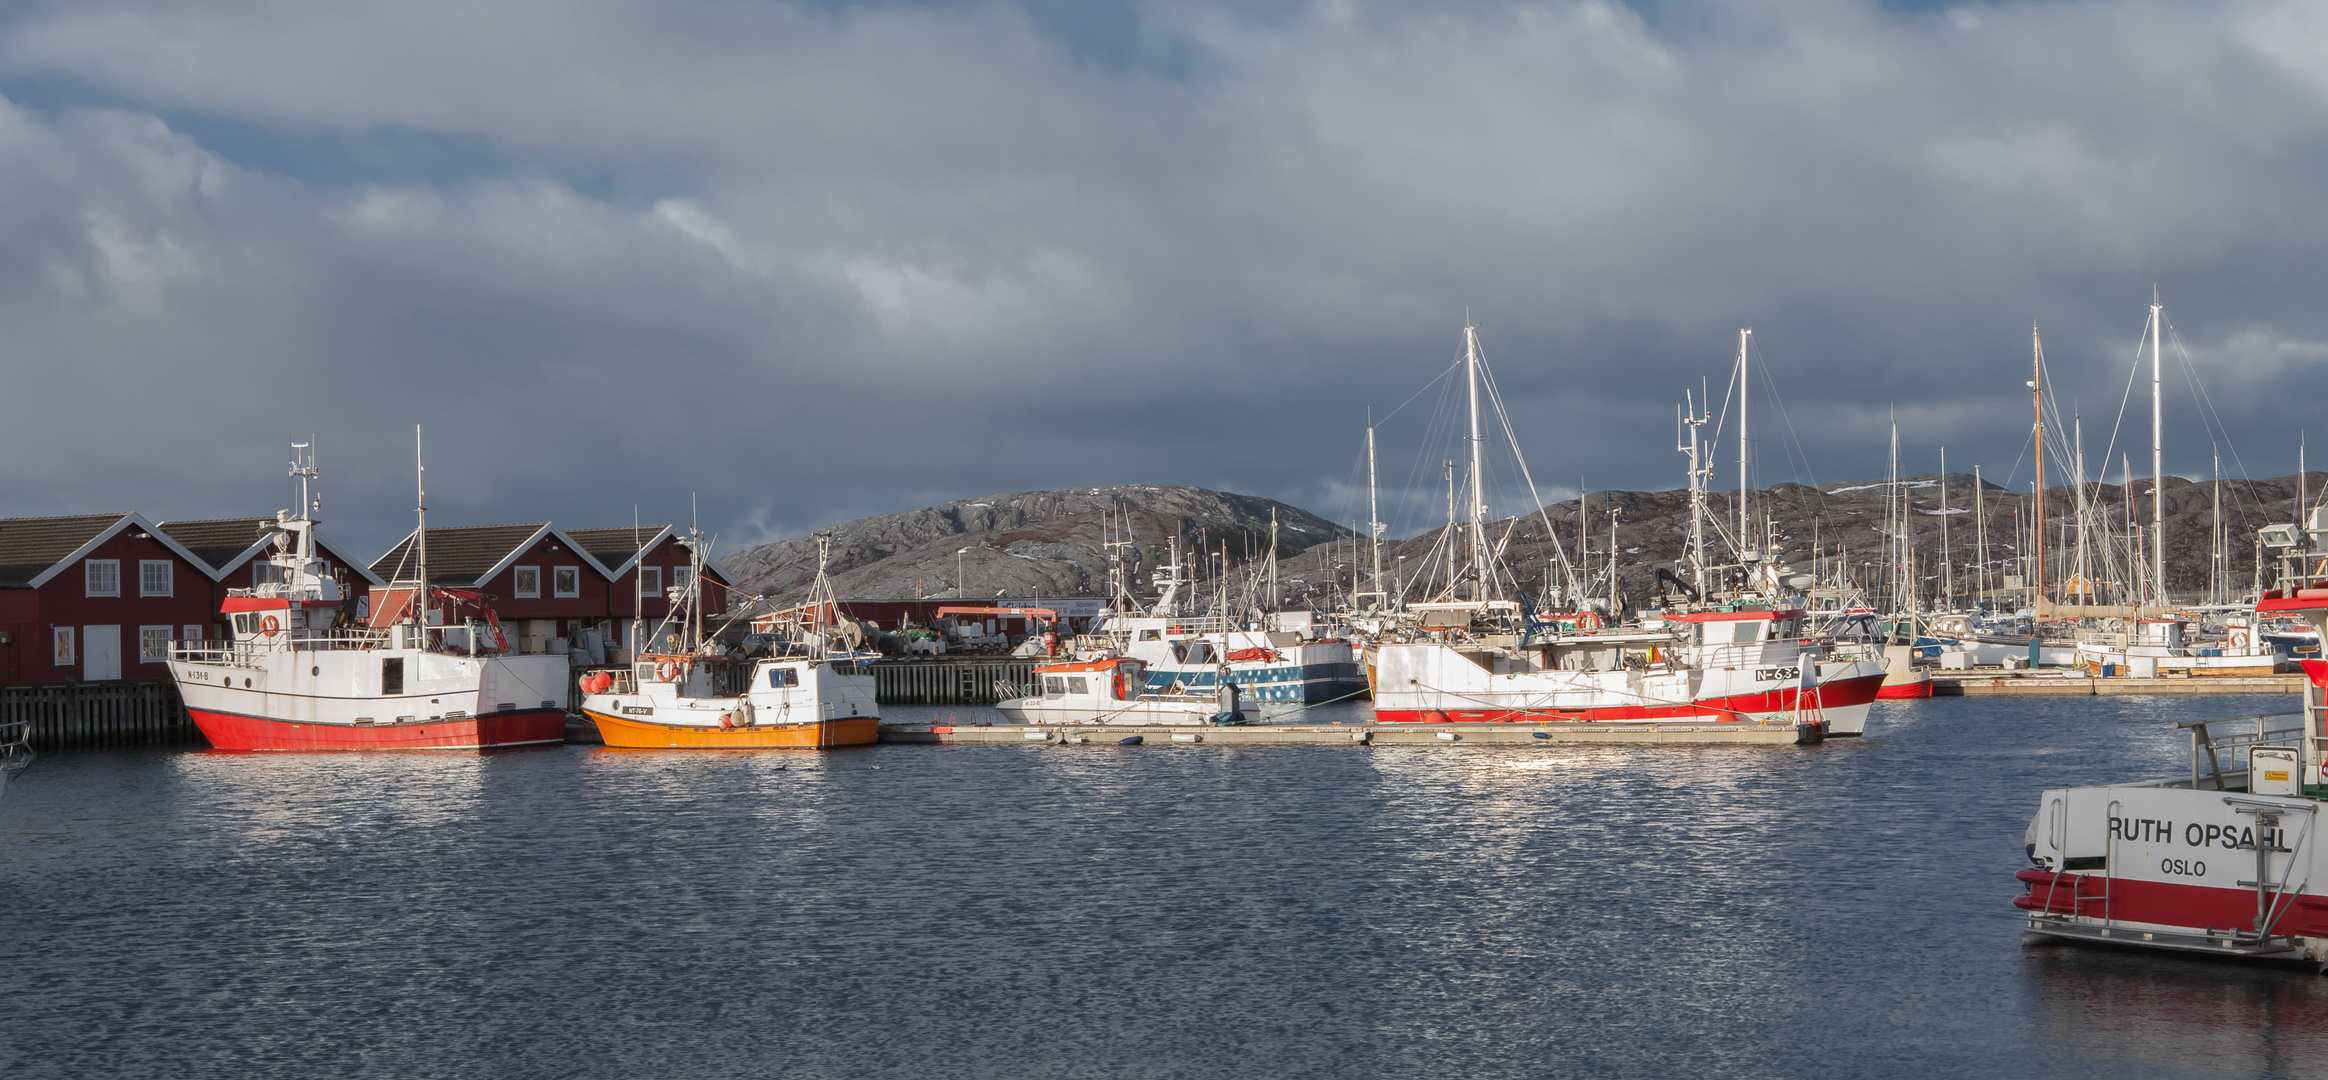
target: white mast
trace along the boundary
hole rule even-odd
[[[2154,488],[2153,552],[2155,571],[2154,577],[2157,600],[2162,605],[2166,603],[2163,533],[2163,496],[2161,378],[2162,343],[2160,339],[2161,309],[2154,285],[2154,299],[2150,309],[2151,332],[2153,348],[2153,444],[2152,448]]]
[[[1703,597],[1706,591],[1704,524],[1706,501],[1706,480],[1709,470],[1703,467],[1699,428],[1711,419],[1710,409],[1705,415],[1699,415],[1690,392],[1685,389],[1685,405],[1680,424],[1687,427],[1687,443],[1677,438],[1677,450],[1688,453],[1691,514],[1689,552],[1692,575],[1691,586]]]
[[[1469,399],[1469,426],[1471,486],[1470,527],[1472,551],[1472,572],[1475,577],[1473,600],[1489,600],[1488,555],[1484,532],[1484,517],[1486,510],[1483,491],[1482,442],[1479,419],[1479,368],[1480,360],[1475,327],[1466,325],[1465,330],[1466,359]]]
[[[1978,567],[1975,577],[1975,590],[1984,605],[1989,601],[1989,575],[1988,552],[1985,525],[1985,485],[1981,475],[1981,465],[1975,464],[1976,556]]]
[[[1367,429],[1367,446],[1369,481],[1369,528],[1372,538],[1372,585],[1379,607],[1385,607],[1380,578],[1381,539],[1387,526],[1379,520],[1379,514],[1375,446],[1375,430],[1369,418],[1369,425]]]
[[[1942,588],[1943,609],[1953,609],[1953,587],[1951,550],[1949,544],[1949,508],[1947,494],[1947,476],[1945,450],[1944,446],[1939,450],[1941,467],[1940,484],[1941,541],[1943,561]]]
[[[1738,370],[1740,419],[1739,436],[1739,517],[1738,538],[1742,562],[1752,561],[1753,550],[1749,545],[1749,531],[1748,412],[1749,385],[1747,368],[1750,328],[1740,328]]]
[[[414,612],[423,628],[427,625],[424,607],[428,599],[429,577],[426,566],[425,512],[425,469],[422,450],[422,426],[415,424],[416,475],[416,552],[419,587],[414,599]]]

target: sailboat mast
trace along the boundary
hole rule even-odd
[[[1375,429],[1370,423],[1367,429],[1367,443],[1369,486],[1369,527],[1372,538],[1372,586],[1379,602],[1384,599],[1381,594],[1381,539],[1386,529],[1379,516],[1375,445]]]
[[[1984,605],[1989,601],[1989,567],[1985,520],[1985,487],[1981,474],[1981,465],[1975,464],[1976,555],[1978,567],[1975,577],[1975,591]]]
[[[1943,609],[1953,608],[1952,556],[1949,541],[1949,509],[1947,491],[1947,476],[1945,446],[1939,450],[1941,467],[1940,486],[1941,539],[1943,563],[1942,572]]]
[[[2044,507],[2044,467],[2045,431],[2043,411],[2042,347],[2038,329],[2033,323],[2032,332],[2033,351],[2031,388],[2033,392],[2033,438],[2035,446],[2035,469],[2036,473],[2034,511],[2033,604],[2045,596]]]
[[[1488,555],[1484,533],[1484,515],[1486,511],[1483,491],[1482,450],[1479,409],[1479,372],[1480,360],[1475,327],[1465,326],[1467,376],[1469,385],[1470,473],[1471,498],[1470,513],[1472,557],[1472,571],[1475,577],[1474,600],[1489,599]]]
[[[2162,400],[2161,386],[2162,342],[2160,337],[2162,308],[2154,289],[2154,299],[2150,309],[2150,330],[2153,348],[2152,422],[2153,434],[2152,456],[2154,488],[2153,538],[2154,576],[2157,600],[2163,605],[2166,601],[2163,531]]]
[[[1750,551],[1748,533],[1749,528],[1748,419],[1747,415],[1749,394],[1747,371],[1750,328],[1741,328],[1739,340],[1738,369],[1740,420],[1739,435],[1739,517],[1738,540],[1742,553]]]
[[[2211,563],[2208,604],[2219,604],[2227,601],[2227,580],[2221,518],[2220,491],[2220,460],[2218,451],[2213,458],[2214,472],[2212,486]]]

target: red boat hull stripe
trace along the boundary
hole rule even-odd
[[[1385,723],[1505,722],[1546,720],[1584,722],[1744,720],[1751,714],[1792,712],[1798,690],[1790,686],[1761,693],[1706,699],[1686,703],[1588,708],[1574,710],[1540,709],[1505,710],[1485,702],[1466,708],[1443,710],[1376,710],[1375,721]],[[1848,707],[1872,703],[1884,677],[1880,673],[1865,676],[1822,684],[1814,689],[1812,707]]]
[[[401,725],[346,725],[306,724],[191,708],[189,715],[215,748],[229,750],[468,749],[564,742],[566,714],[558,710],[502,711],[479,716]]]
[[[2209,929],[2255,931],[2256,893],[2252,887],[2234,888],[2104,877],[2098,874],[2056,874],[2036,869],[2024,869],[2015,876],[2028,885],[2028,893],[2014,898],[2015,905],[2026,910],[2186,928],[2196,934]],[[2279,905],[2284,911],[2272,928],[2273,934],[2328,937],[2328,896],[2298,894]],[[2252,872],[2251,854],[2244,863],[2226,864],[2224,869],[2236,877],[2235,865],[2244,865]]]

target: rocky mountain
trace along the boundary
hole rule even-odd
[[[1589,594],[1607,596],[1611,511],[1615,511],[1618,587],[1624,599],[1642,604],[1659,594],[1658,568],[1676,569],[1688,542],[1690,516],[1687,490],[1601,493],[1547,507],[1547,517],[1568,560],[1586,567]],[[1987,483],[1976,501],[1971,475],[1946,476],[1947,505],[1942,504],[1942,476],[1925,473],[1900,480],[1912,509],[1911,541],[1926,594],[1935,594],[1949,578],[1960,597],[1974,588],[1980,518],[1986,517],[1990,574],[2015,573],[2035,499]],[[1825,580],[1842,564],[1859,586],[1881,588],[1887,482],[1878,480],[1817,485],[1783,484],[1756,492],[1751,501],[1756,542],[1762,540],[1765,519],[1777,537],[1778,558],[1808,571],[1816,551]],[[2257,481],[2224,481],[2221,486],[2226,572],[2235,595],[2251,591],[2256,529],[2268,523],[2297,521],[2298,476]],[[2168,586],[2178,598],[2200,599],[2209,584],[2214,486],[2169,476],[2164,484]],[[1318,547],[1280,565],[1280,578],[1319,602],[1345,594],[1372,565],[1367,544]],[[1493,523],[1486,532],[1524,588],[1537,593],[1551,574],[1556,557],[1542,518],[1532,515]],[[1421,599],[1424,580],[1444,580],[1446,555],[1436,530],[1410,540],[1383,544],[1383,574],[1392,588],[1407,581],[1409,599]],[[2126,551],[2126,490],[2117,485],[2088,484],[2087,493],[2092,577],[2108,581],[2098,549],[2103,528],[2111,529],[2120,553]],[[2076,488],[2067,485],[2046,490],[2049,580],[2060,580],[2075,542]],[[1721,531],[1736,532],[1736,491],[1710,492],[1708,542],[1716,560],[1730,560]],[[2151,520],[2151,482],[2134,480],[2135,516],[2146,529]],[[2313,506],[2321,503],[2328,475],[2311,475],[2302,484]],[[1949,572],[1943,574],[1943,521]]]
[[[1354,590],[1372,560],[1366,542],[1308,512],[1266,499],[1187,487],[1123,486],[997,495],[830,527],[835,588],[845,598],[954,597],[957,550],[970,598],[1105,596],[1109,558],[1101,547],[1110,514],[1129,521],[1136,596],[1153,597],[1148,583],[1177,527],[1184,551],[1229,549],[1240,571],[1256,572],[1266,551],[1271,511],[1278,512],[1280,576],[1286,607],[1336,604]],[[1659,568],[1676,569],[1688,543],[1690,514],[1686,489],[1657,492],[1602,491],[1547,507],[1546,514],[1493,522],[1486,531],[1520,586],[1535,594],[1559,574],[1545,519],[1592,596],[1608,595],[1611,510],[1615,511],[1618,588],[1624,600],[1641,604],[1659,595]],[[1816,553],[1824,580],[1841,564],[1860,587],[1882,588],[1886,483],[1880,480],[1778,485],[1755,492],[1751,503],[1758,543],[1767,521],[1780,560],[1808,571]],[[2032,496],[1985,484],[1977,501],[1969,474],[1943,477],[1925,474],[1901,478],[1912,512],[1911,538],[1927,594],[1949,581],[1960,596],[1975,588],[1979,520],[1986,518],[1990,577],[2014,571],[2034,509]],[[2297,520],[2298,476],[2273,479],[2222,483],[2226,574],[2239,594],[2250,589],[2257,527]],[[2169,477],[2165,483],[2169,586],[2194,600],[2208,587],[2213,485]],[[804,536],[747,550],[721,562],[745,589],[789,603],[803,594],[815,570],[815,540]],[[1421,600],[1435,576],[1443,581],[1446,555],[1437,531],[1383,545],[1384,586]],[[2058,581],[2074,541],[2076,490],[2064,485],[2047,491],[2049,578]],[[2098,548],[2105,527],[2125,551],[2126,493],[2117,485],[2089,484],[2089,540]],[[1715,561],[1730,561],[1727,533],[1736,531],[1736,491],[1710,492],[1708,542]],[[2150,482],[2133,481],[2138,521],[2150,520]],[[2315,506],[2328,491],[2328,473],[2304,477],[2303,488]],[[2091,559],[2095,579],[2111,580],[2098,553]]]
[[[829,569],[838,596],[855,599],[1067,597],[1108,595],[1111,553],[1102,547],[1107,538],[1128,540],[1141,595],[1154,568],[1167,562],[1171,535],[1179,529],[1184,551],[1228,545],[1232,561],[1250,561],[1268,548],[1272,510],[1277,514],[1280,559],[1349,533],[1303,510],[1263,498],[1179,486],[1123,485],[994,495],[898,514],[858,519],[821,530],[831,540]],[[788,604],[804,595],[816,571],[817,539],[809,535],[751,548],[720,560],[721,567],[745,590]],[[965,589],[956,583],[957,552]]]

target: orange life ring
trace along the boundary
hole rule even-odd
[[[1576,620],[1576,624],[1579,630],[1598,629],[1603,625],[1599,615],[1596,611],[1588,609],[1579,613]]]
[[[280,624],[276,616],[270,615],[263,617],[261,621],[262,633],[268,636],[273,636],[280,630]]]
[[[658,679],[665,682],[676,682],[680,678],[681,666],[676,660],[665,659],[657,665],[656,672]]]

